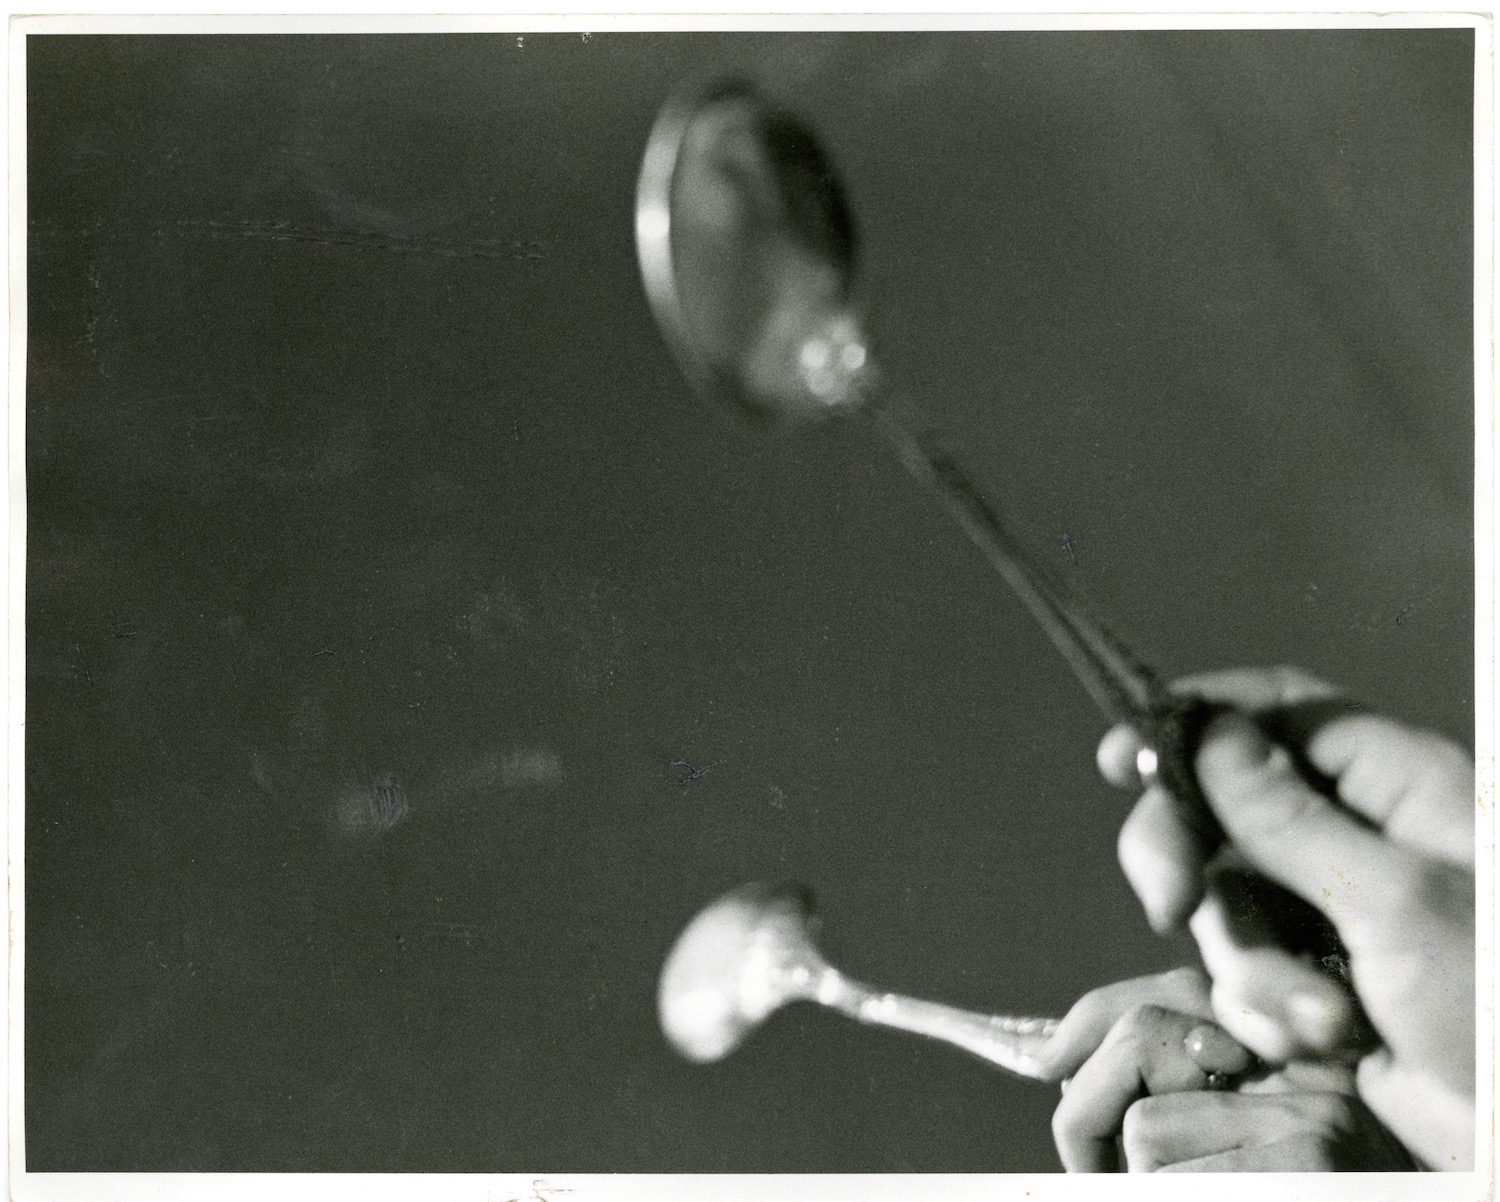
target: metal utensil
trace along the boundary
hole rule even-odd
[[[731,81],[687,87],[667,102],[650,135],[637,187],[636,240],[643,281],[654,315],[683,372],[699,392],[759,426],[791,427],[847,414],[864,413],[896,450],[907,470],[928,487],[1031,612],[1107,719],[1133,727],[1144,744],[1136,763],[1143,782],[1160,781],[1174,798],[1183,821],[1211,851],[1224,837],[1196,779],[1191,760],[1204,728],[1220,707],[1171,693],[1154,673],[1031,559],[1003,518],[957,461],[938,444],[913,406],[897,407],[880,386],[879,372],[853,297],[857,239],[843,187],[812,133],[794,117],[770,104],[747,84]]]
[[[796,1000],[827,1006],[862,1023],[900,1029],[960,1047],[1012,1073],[1039,1080],[1044,1077],[1040,1052],[1058,1025],[1055,1019],[980,1014],[937,1003],[877,990],[846,977],[822,958],[809,927],[810,907],[807,892],[795,887],[776,888],[756,883],[736,889],[708,905],[686,926],[665,962],[658,989],[658,1016],[668,1040],[687,1059],[701,1063],[717,1061],[731,1052],[775,1011]]]

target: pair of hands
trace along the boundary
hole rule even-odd
[[[1053,1124],[1065,1168],[1095,1171],[1115,1167],[1118,1143],[1131,1169],[1280,1170],[1430,1168],[1472,1169],[1475,1119],[1474,917],[1474,768],[1468,754],[1449,741],[1363,710],[1323,682],[1293,669],[1219,672],[1178,682],[1182,690],[1237,707],[1210,725],[1197,758],[1198,779],[1230,842],[1215,858],[1176,817],[1172,801],[1159,786],[1148,787],[1120,833],[1120,861],[1154,928],[1165,932],[1188,921],[1209,974],[1188,970],[1097,989],[1072,1009],[1045,1052],[1049,1074],[1068,1083]],[[1319,962],[1246,919],[1239,901],[1250,870],[1317,908],[1337,933],[1345,952]],[[1135,782],[1136,737],[1116,728],[1099,745],[1099,765],[1106,778],[1123,788]],[[1204,1089],[1238,1074],[1234,1091]]]
[[[1404,1148],[1356,1096],[1353,1070],[1338,1062],[1297,1060],[1275,1069],[1262,1064],[1215,1021],[1207,976],[1199,970],[1187,968],[1094,990],[1073,1008],[1047,1048],[1050,1075],[1063,1081],[1063,1097],[1053,1118],[1054,1137],[1065,1169],[1076,1172],[1114,1171],[1123,1165],[1131,1171],[1257,1171],[1402,1170],[1416,1167]],[[1216,1082],[1238,1079],[1234,1091],[1214,1090]]]

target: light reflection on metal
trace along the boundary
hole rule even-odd
[[[731,81],[685,89],[665,106],[649,138],[637,187],[636,246],[646,292],[657,322],[684,373],[698,390],[759,424],[783,425],[819,420],[863,405],[872,379],[867,340],[851,300],[854,257],[853,228],[838,180],[817,143],[798,121],[768,105],[747,85]]]

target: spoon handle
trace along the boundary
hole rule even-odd
[[[1203,730],[1220,708],[1198,698],[1177,696],[1168,691],[1153,671],[1066,591],[1050,581],[960,464],[932,438],[918,434],[885,404],[872,409],[877,428],[896,450],[904,466],[934,494],[1025,605],[1108,720],[1131,725],[1155,755],[1155,768],[1142,774],[1160,780],[1171,795],[1183,823],[1199,837],[1208,853],[1222,841],[1223,831],[1204,798],[1192,764]]]
[[[917,434],[885,405],[873,409],[878,429],[894,446],[907,470],[928,487],[1030,611],[1108,719],[1133,723],[1160,702],[1165,692],[1151,670],[1070,597],[1065,597],[1033,562],[998,511],[987,500],[957,460],[931,438]]]
[[[1015,1074],[1032,1079],[1046,1079],[1040,1052],[1058,1027],[1059,1019],[981,1014],[940,1003],[874,990],[828,969],[832,977],[821,982],[816,999],[865,1024],[897,1029],[924,1036],[958,1047]]]

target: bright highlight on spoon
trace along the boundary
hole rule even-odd
[[[804,341],[798,353],[797,358],[803,381],[808,391],[829,406],[847,404],[855,394],[859,374],[868,361],[867,348],[861,340],[857,325],[848,314],[840,314],[826,323],[820,331]]]

